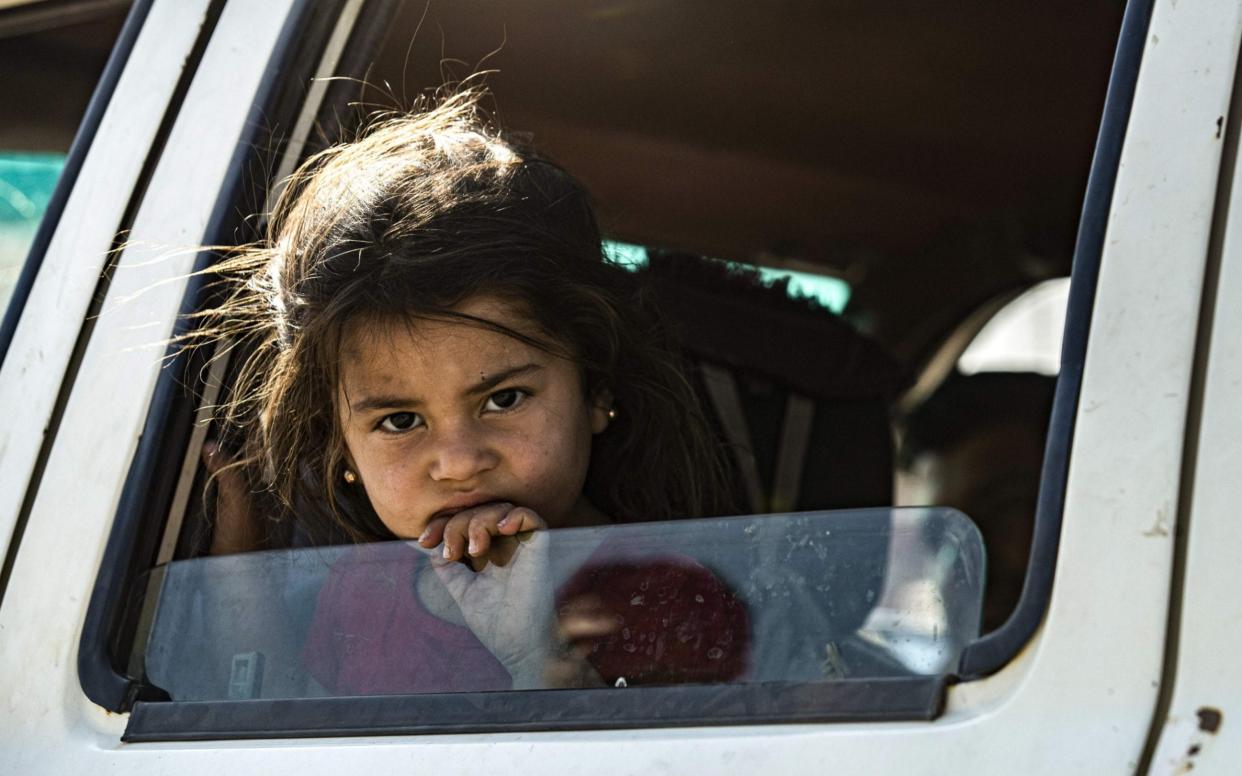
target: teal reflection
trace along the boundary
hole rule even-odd
[[[43,153],[0,153],[0,312],[6,307],[14,285],[37,229],[49,202],[64,165],[64,155]]]
[[[836,314],[841,314],[849,301],[851,289],[846,281],[836,278],[792,270],[753,265],[741,262],[717,260],[732,268],[742,268],[755,271],[764,283],[769,285],[787,279],[787,294],[794,298],[809,298]],[[644,246],[605,239],[604,244],[604,255],[611,262],[631,271],[639,270],[649,264],[647,250]]]

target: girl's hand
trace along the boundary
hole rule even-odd
[[[244,475],[232,457],[225,453],[217,441],[211,440],[204,443],[202,450],[202,463],[215,480],[217,489],[213,530],[209,554],[214,555],[235,554],[263,549],[265,544],[260,522],[255,512]]]
[[[550,657],[544,668],[545,686],[552,688],[575,688],[604,686],[604,682],[597,671],[588,660],[594,642],[615,632],[619,627],[615,618],[605,610],[599,596],[588,593],[560,603],[557,614],[556,635],[563,649]]]
[[[463,510],[449,517],[436,518],[429,522],[417,541],[425,548],[432,548],[443,542],[442,556],[445,560],[454,561],[468,556],[474,569],[479,572],[489,563],[505,566],[516,548],[516,540],[507,537],[548,528],[546,522],[533,510],[504,502],[494,502]]]
[[[603,683],[585,658],[589,648],[587,639],[608,633],[616,627],[614,620],[601,617],[598,600],[587,595],[568,603],[555,613],[549,570],[549,536],[542,531],[547,524],[535,511],[507,503],[491,503],[465,510],[450,517],[433,520],[419,539],[420,545],[429,549],[443,542],[443,549],[433,560],[433,567],[459,608],[467,625],[512,675],[515,689],[597,686]],[[455,561],[469,558],[470,568]]]
[[[433,554],[432,567],[460,610],[467,625],[484,646],[502,663],[511,675],[515,690],[545,687],[544,671],[560,651],[554,630],[553,594],[548,572],[549,538],[547,532],[540,531],[518,540],[510,537],[504,542],[507,556],[504,563],[490,562],[476,571],[461,563],[445,558],[446,553]],[[499,525],[500,519],[492,515],[491,525]],[[456,536],[460,541],[468,532],[462,531]]]

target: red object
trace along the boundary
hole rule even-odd
[[[610,686],[623,678],[627,685],[727,682],[741,677],[749,663],[749,619],[745,606],[713,573],[690,558],[666,555],[660,557],[617,561],[590,561],[559,590],[558,601],[562,607],[581,596],[592,596],[600,602],[594,610],[614,619],[617,627],[609,634],[586,640],[591,646],[587,659]]]

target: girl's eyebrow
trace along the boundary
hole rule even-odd
[[[501,383],[511,378],[541,370],[545,367],[540,364],[532,362],[508,369],[489,377],[482,378],[479,383],[473,386],[464,393],[468,396],[472,396],[486,393]]]
[[[419,404],[418,400],[392,395],[380,395],[365,398],[350,404],[351,413],[361,413],[383,409],[396,409]]]
[[[353,413],[362,413],[376,410],[409,407],[421,404],[421,399],[392,395],[378,395],[362,398],[349,404]],[[527,364],[507,369],[489,377],[483,377],[480,382],[465,391],[463,395],[470,396],[484,394],[503,382],[514,377],[543,370],[543,365],[532,362]]]

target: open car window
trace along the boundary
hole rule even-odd
[[[490,587],[463,591],[462,572],[405,543],[287,548],[230,557],[207,557],[213,522],[200,450],[242,354],[178,353],[163,377],[116,525],[124,561],[106,569],[110,596],[82,637],[109,660],[110,709],[133,710],[127,740],[843,719],[931,719],[972,642],[1005,624],[1022,594],[1049,420],[1050,378],[1022,393],[1008,381],[975,381],[990,403],[960,390],[907,407],[902,400],[944,339],[987,300],[1068,272],[1081,193],[1119,9],[1095,4],[1070,24],[945,15],[908,8],[892,19],[869,12],[802,9],[787,19],[758,6],[688,5],[670,17],[655,5],[598,13],[576,2],[527,7],[466,3],[367,15],[340,50],[342,73],[370,73],[365,87],[333,78],[322,110],[271,90],[287,125],[329,127],[330,133],[291,137],[286,159],[262,161],[282,171],[353,128],[346,104],[376,104],[373,85],[400,82],[404,97],[442,82],[446,55],[499,67],[490,81],[498,118],[581,178],[597,199],[607,258],[640,274],[677,333],[690,379],[735,468],[742,517],[550,531],[517,548],[533,571],[491,569]],[[947,475],[912,500],[894,492],[894,470],[930,457]],[[254,212],[270,191],[239,173],[221,213]],[[1018,442],[995,429],[1018,402],[1031,410]],[[702,34],[672,41],[673,21],[709,20]],[[224,245],[238,233],[222,220],[201,242]],[[212,290],[194,285],[185,309],[210,307]],[[598,631],[570,634],[562,620],[577,613]],[[1042,599],[1023,615],[1027,636],[1042,615]],[[469,621],[462,595],[493,616]],[[319,66],[318,49],[298,55],[304,69]],[[413,36],[425,20],[445,41]],[[1061,31],[1091,29],[1070,49]],[[509,616],[520,623],[499,640],[495,629]],[[939,130],[908,117],[944,115]],[[956,414],[984,405],[997,411],[981,418]],[[327,37],[327,15],[306,22]],[[1000,60],[1015,75],[994,83]],[[578,670],[558,680],[548,665]],[[965,61],[988,63],[964,76]],[[985,115],[995,128],[977,138]]]

